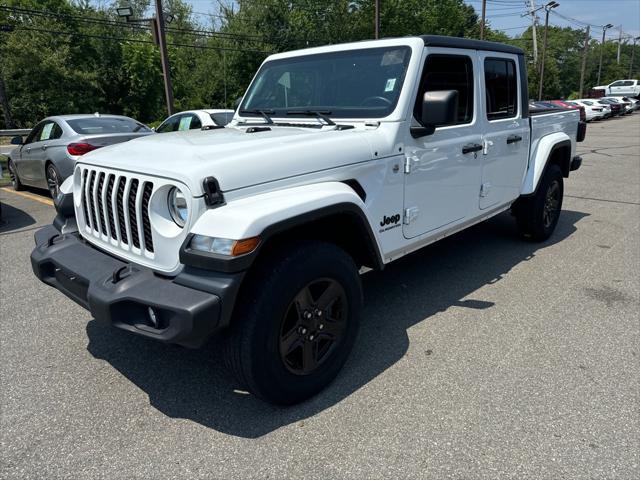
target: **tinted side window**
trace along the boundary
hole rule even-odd
[[[486,59],[484,64],[485,72],[486,103],[487,113],[487,118],[491,120],[514,117],[517,113],[517,83],[515,62],[507,59]]]
[[[175,131],[177,128],[179,117],[180,116],[176,116],[168,119],[155,130],[160,133],[165,133]]]
[[[63,130],[62,129],[58,124],[54,122],[53,128],[51,132],[50,139],[57,139],[61,138],[63,134]]]
[[[211,118],[217,126],[224,126],[228,124],[233,118],[234,114],[234,112],[226,113],[228,112],[224,112],[220,113],[214,113],[210,114]]]
[[[473,117],[474,94],[473,69],[471,58],[457,55],[430,55],[426,61],[421,81],[421,85],[414,109],[414,115],[416,119],[421,118],[424,92],[444,90],[456,90],[458,94],[458,109],[456,121],[448,125],[454,125],[470,123]]]
[[[625,85],[625,82],[623,81],[616,81],[609,86],[612,87],[617,87]]]
[[[190,126],[190,129],[199,129],[203,126],[202,125],[200,118],[196,115],[193,115]]]
[[[43,125],[44,127],[44,122],[37,124],[31,131],[25,140],[25,144],[32,143],[39,140],[40,135],[42,131]]]
[[[192,114],[184,114],[179,117],[177,128],[173,130],[183,131],[195,128],[193,125],[196,120],[198,124],[200,124],[200,120]]]

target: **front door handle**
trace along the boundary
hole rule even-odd
[[[510,144],[522,141],[522,137],[518,135],[511,135],[507,137],[506,143],[509,144]]]
[[[28,154],[31,150],[31,147],[27,147],[26,150]]]
[[[46,150],[48,146],[49,145],[45,144],[42,146],[42,150]]]
[[[480,144],[471,143],[473,144],[468,144],[463,146],[462,149],[462,153],[465,154],[479,151],[483,149],[483,146]]]

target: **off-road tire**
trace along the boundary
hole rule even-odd
[[[520,198],[512,208],[514,213],[519,231],[528,239],[539,242],[546,240],[551,236],[557,224],[561,212],[563,197],[563,177],[559,166],[552,164],[547,167],[541,179],[535,194],[529,197]]]
[[[350,255],[334,244],[316,241],[306,241],[263,254],[249,273],[236,304],[236,309],[227,341],[226,362],[244,388],[263,400],[277,405],[291,405],[308,399],[326,387],[336,376],[344,364],[356,339],[362,302],[362,289],[357,267]],[[295,301],[303,291],[312,293],[310,299],[314,299],[313,289],[321,289],[325,282],[340,293],[326,314],[326,321],[333,315],[341,318],[343,329],[335,336],[341,338],[332,344],[332,350],[310,372],[301,373],[304,360],[298,372],[283,356],[283,338],[290,338],[283,334],[287,322],[291,323],[291,308],[295,308],[293,315],[297,320],[299,308]],[[307,342],[316,332],[315,341],[326,346],[328,331],[320,332],[321,322],[314,325],[309,326],[304,337],[300,332],[304,329],[301,325],[287,331],[296,331],[300,338],[295,342]],[[335,315],[338,305],[344,314]],[[322,292],[314,300],[322,300]],[[308,352],[302,344],[300,352]],[[319,345],[313,352],[322,351]],[[311,303],[317,306],[324,302]],[[299,352],[294,350],[294,358]]]

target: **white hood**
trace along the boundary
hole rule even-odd
[[[187,185],[195,197],[202,194],[202,180],[210,175],[217,178],[222,192],[368,160],[374,157],[369,138],[371,131],[361,128],[344,130],[273,126],[271,130],[247,133],[247,127],[234,127],[212,130],[198,130],[153,135],[93,151],[80,158],[81,163],[178,180]]]

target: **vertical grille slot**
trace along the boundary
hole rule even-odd
[[[95,203],[93,198],[94,190],[95,183],[96,171],[91,171],[89,179],[89,184],[87,194],[88,198],[87,200],[89,204],[91,216],[92,224],[92,229],[98,231],[96,214],[95,207]]]
[[[98,182],[96,194],[97,205],[98,209],[99,227],[99,231],[106,235],[107,234],[106,227],[102,197],[103,189],[104,185],[105,173],[101,172],[98,176]]]
[[[89,225],[89,211],[87,201],[86,189],[87,177],[87,170],[82,170],[82,183],[81,181],[82,188],[82,203],[84,219],[86,224]]]
[[[126,181],[125,177],[121,177],[118,182],[117,199],[116,198],[118,217],[118,225],[122,242],[126,244],[128,243],[128,239],[126,229],[124,213],[124,199],[123,199]]]
[[[136,248],[140,248],[140,240],[138,232],[138,225],[136,207],[136,199],[138,187],[139,183],[137,179],[132,179],[131,184],[130,191],[128,197],[128,208],[129,220],[131,231],[132,243]]]
[[[144,183],[142,198],[142,218],[144,241],[145,246],[146,250],[150,252],[154,252],[153,241],[149,217],[149,203],[152,191],[153,191],[153,183],[149,182]]]
[[[106,203],[108,219],[110,235],[114,240],[118,240],[117,239],[113,214],[114,214],[113,205],[113,201],[112,197],[115,179],[115,175],[109,174],[107,181]]]

